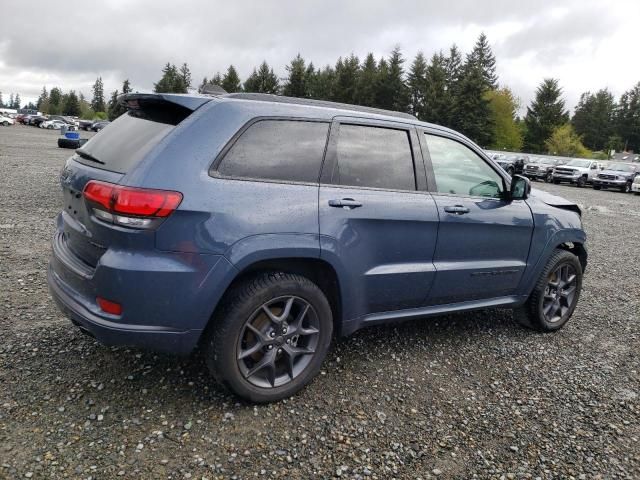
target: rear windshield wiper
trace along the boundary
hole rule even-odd
[[[75,150],[76,153],[83,158],[100,164],[104,165],[105,163],[84,150],[80,148]]]

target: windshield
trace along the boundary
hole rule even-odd
[[[583,160],[575,159],[573,160],[572,160],[565,165],[570,166],[572,166],[584,168],[589,168],[591,164],[591,162],[587,160]]]
[[[631,165],[620,163],[615,163],[610,165],[605,169],[609,170],[627,172],[633,172],[635,171],[635,167]]]

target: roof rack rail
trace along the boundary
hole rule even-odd
[[[377,108],[334,102],[329,101],[295,97],[291,97],[261,93],[230,93],[225,97],[240,99],[272,102],[323,107],[339,109],[367,113],[390,116],[407,119],[417,120],[416,117],[408,113],[394,111]]]

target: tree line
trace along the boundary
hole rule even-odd
[[[286,75],[280,78],[265,60],[243,81],[233,65],[202,80],[196,88],[187,63],[178,66],[168,62],[162,69],[160,79],[153,84],[156,93],[186,93],[196,89],[202,93],[210,86],[219,86],[228,92],[256,92],[317,99],[374,107],[411,113],[421,120],[445,126],[461,132],[483,147],[501,150],[576,156],[588,156],[593,151],[623,150],[640,150],[640,82],[617,99],[607,89],[583,93],[573,115],[566,109],[561,86],[557,79],[543,79],[523,118],[517,115],[521,108],[520,101],[507,86],[500,84],[496,67],[496,59],[485,34],[481,34],[470,52],[464,54],[454,43],[445,54],[442,50],[428,58],[419,52],[409,64],[398,47],[386,57],[377,58],[370,52],[362,60],[354,54],[338,58],[334,65],[318,67],[298,54],[286,67]],[[98,77],[92,88],[92,100],[72,90],[64,94],[59,88],[43,89],[36,106],[40,111],[93,118],[116,118],[125,111],[117,102],[118,95],[132,91],[129,80],[124,81],[121,89],[113,91],[106,102],[102,79]],[[16,104],[17,95],[10,100]]]

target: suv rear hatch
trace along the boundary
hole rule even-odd
[[[132,250],[154,248],[153,228],[169,213],[161,208],[167,192],[155,191],[118,186],[126,175],[130,172],[181,122],[211,98],[163,94],[132,94],[121,97],[120,101],[130,109],[92,138],[67,161],[60,178],[63,192],[63,210],[58,219],[58,228],[53,243],[53,248],[58,258],[79,275],[89,278],[102,255],[111,247]],[[152,223],[143,224],[148,217],[153,219]],[[177,207],[173,196],[173,208]],[[154,210],[152,205],[161,206]],[[125,222],[118,221],[117,216]]]

